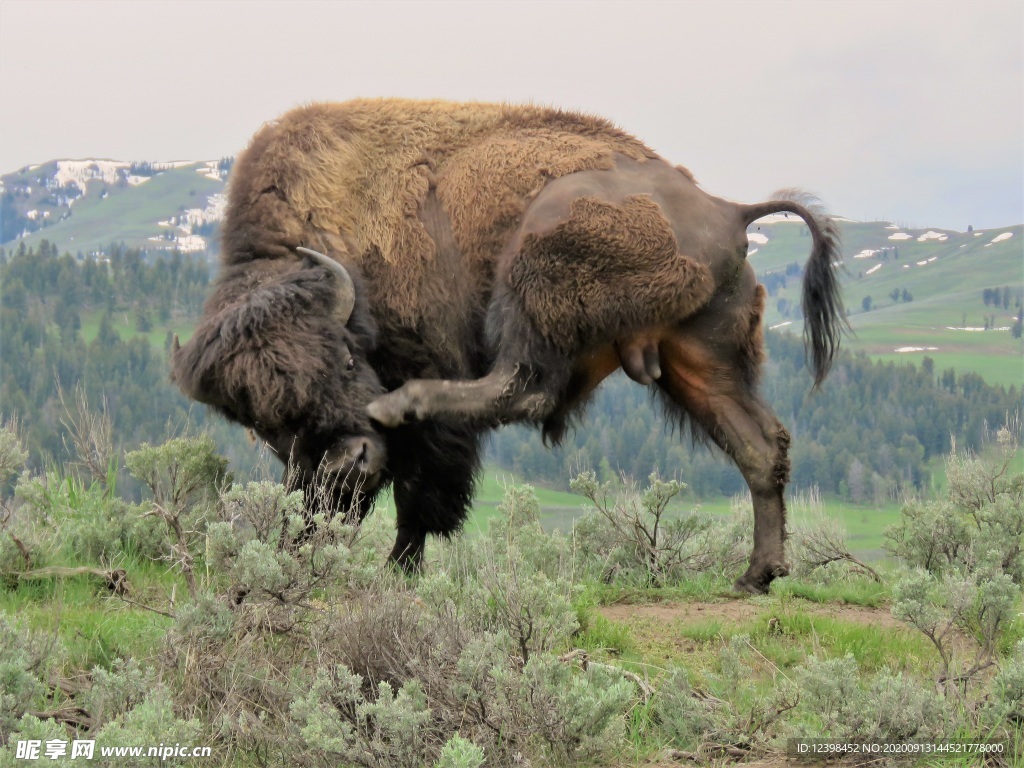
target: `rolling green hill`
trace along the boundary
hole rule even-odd
[[[1019,225],[980,232],[956,232],[897,228],[886,222],[843,222],[841,226],[843,239],[843,295],[853,333],[843,340],[843,347],[883,360],[920,362],[926,355],[934,360],[935,370],[975,371],[989,382],[1020,387],[1024,379],[1024,343],[1010,334],[1024,297],[1024,227]],[[771,221],[751,226],[751,261],[770,291],[765,325],[800,332],[798,264],[801,268],[811,247],[807,230],[800,221]],[[1001,289],[999,306],[984,303],[985,289]]]
[[[95,160],[75,161],[62,160],[34,166],[2,177],[4,208],[2,239],[8,249],[22,244],[36,248],[43,238],[69,253],[96,254],[116,243],[153,252],[178,250],[189,251],[207,250],[216,240],[208,236],[222,215],[226,171],[230,161],[156,164]],[[9,240],[12,233],[22,235]]]

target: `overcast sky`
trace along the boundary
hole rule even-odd
[[[236,154],[262,123],[301,103],[376,95],[517,102],[526,100],[601,114],[643,139],[668,160],[689,167],[708,192],[752,203],[783,186],[802,186],[820,195],[832,212],[853,218],[887,218],[909,226],[990,227],[1024,222],[1024,83],[1022,79],[1024,4],[1018,0],[750,2],[615,2],[559,0],[503,2],[190,1],[0,0],[0,174],[52,159],[97,157],[124,160],[201,160]]]

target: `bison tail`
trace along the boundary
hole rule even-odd
[[[843,333],[849,329],[842,302],[837,271],[839,265],[840,235],[835,221],[826,214],[819,201],[808,193],[793,189],[784,189],[776,193],[769,202],[741,207],[746,226],[764,216],[776,213],[794,213],[806,223],[812,235],[813,249],[805,268],[802,297],[805,345],[810,354],[815,380],[815,388],[819,387],[827,376]]]

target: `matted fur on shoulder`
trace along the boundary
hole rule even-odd
[[[537,106],[381,99],[306,105],[261,128],[237,162],[231,186],[229,216],[225,226],[225,258],[231,263],[262,257],[286,257],[296,246],[315,241],[348,244],[348,260],[379,259],[400,269],[388,270],[393,280],[384,298],[399,316],[413,317],[422,280],[436,256],[436,247],[418,215],[431,188],[449,215],[456,245],[472,265],[497,253],[529,201],[551,179],[580,171],[612,167],[615,152],[641,161],[658,156],[640,141],[601,118]]]

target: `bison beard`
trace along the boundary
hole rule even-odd
[[[814,245],[804,280],[805,332],[817,386],[826,376],[845,322],[833,267],[838,247],[836,228],[806,197],[789,191],[781,199],[748,207],[704,194],[686,170],[671,166],[637,140],[598,118],[534,107],[393,100],[368,100],[299,108],[263,128],[234,165],[224,230],[222,266],[195,337],[172,353],[172,377],[186,394],[258,433],[287,465],[293,487],[303,487],[308,504],[361,519],[380,487],[393,484],[399,524],[392,559],[410,571],[419,566],[427,533],[449,535],[460,528],[472,500],[482,435],[501,423],[530,421],[556,442],[602,380],[620,367],[638,383],[658,389],[667,414],[718,446],[737,464],[752,492],[755,515],[754,547],[748,569],[735,587],[759,593],[787,570],[784,547],[789,434],[755,392],[763,345],[761,328],[764,294],[746,260],[746,226],[761,216],[786,210],[804,219]]]

